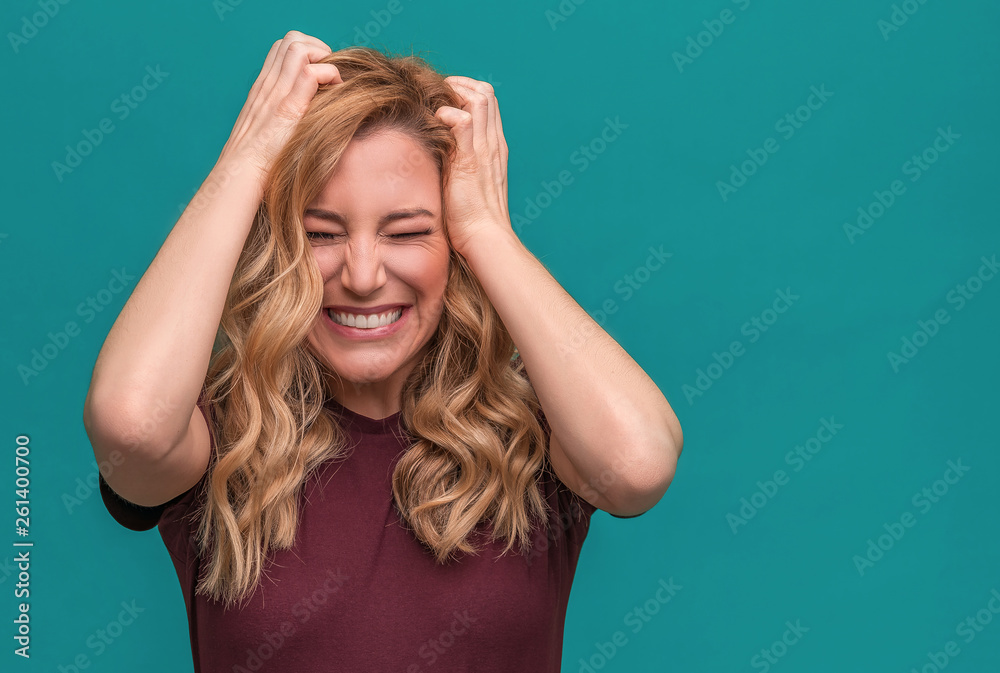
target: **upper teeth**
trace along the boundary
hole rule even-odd
[[[375,315],[360,315],[345,313],[338,313],[328,310],[328,313],[333,321],[339,324],[364,329],[370,329],[384,326],[398,320],[402,312],[402,308],[399,308],[386,313]]]

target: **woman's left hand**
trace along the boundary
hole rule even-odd
[[[461,109],[443,105],[435,112],[435,116],[450,127],[458,146],[445,187],[446,226],[452,246],[462,255],[478,239],[484,241],[490,233],[512,234],[507,199],[507,171],[508,149],[503,133],[498,104],[493,88],[489,83],[461,76],[450,76],[444,79],[464,101]]]

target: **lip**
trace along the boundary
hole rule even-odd
[[[389,336],[400,330],[408,320],[411,309],[411,305],[388,305],[387,308],[377,307],[373,310],[366,310],[366,314],[379,313],[395,308],[402,307],[402,314],[398,320],[386,326],[369,329],[362,329],[338,324],[329,316],[329,309],[333,308],[336,313],[342,310],[335,307],[321,309],[322,318],[331,331],[343,338],[351,340],[364,341],[382,338]],[[356,310],[344,312],[355,312]]]

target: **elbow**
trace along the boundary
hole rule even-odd
[[[99,463],[121,454],[139,451],[146,455],[162,456],[169,450],[170,444],[166,439],[164,423],[155,423],[154,415],[149,413],[145,406],[126,396],[110,395],[92,388],[85,398],[82,417],[83,425]]]
[[[622,480],[615,494],[608,499],[614,502],[614,511],[608,510],[614,515],[627,517],[636,516],[652,509],[662,498],[674,479],[680,448],[671,442],[635,454],[633,469],[627,477]]]

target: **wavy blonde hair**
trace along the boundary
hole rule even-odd
[[[347,435],[324,403],[330,398],[337,375],[311,352],[307,337],[322,307],[323,283],[301,220],[306,207],[322,190],[349,142],[390,128],[414,137],[437,163],[443,192],[456,142],[448,127],[433,116],[441,104],[461,108],[461,101],[440,75],[420,56],[392,56],[366,47],[339,50],[322,61],[338,66],[343,84],[322,85],[269,172],[262,202],[236,266],[203,394],[216,421],[210,424],[215,446],[198,511],[199,522],[195,542],[207,560],[196,590],[228,604],[250,596],[260,580],[269,551],[291,548],[297,529],[300,497],[306,482],[323,463],[345,457]],[[493,539],[507,540],[504,554],[516,546],[527,552],[536,521],[547,531],[549,508],[537,485],[547,460],[540,407],[509,333],[465,260],[452,249],[442,317],[424,358],[413,368],[402,388],[401,421],[412,443],[397,463],[392,479],[392,494],[402,519],[441,565],[457,554],[481,551],[468,538],[481,521],[491,522]]]

